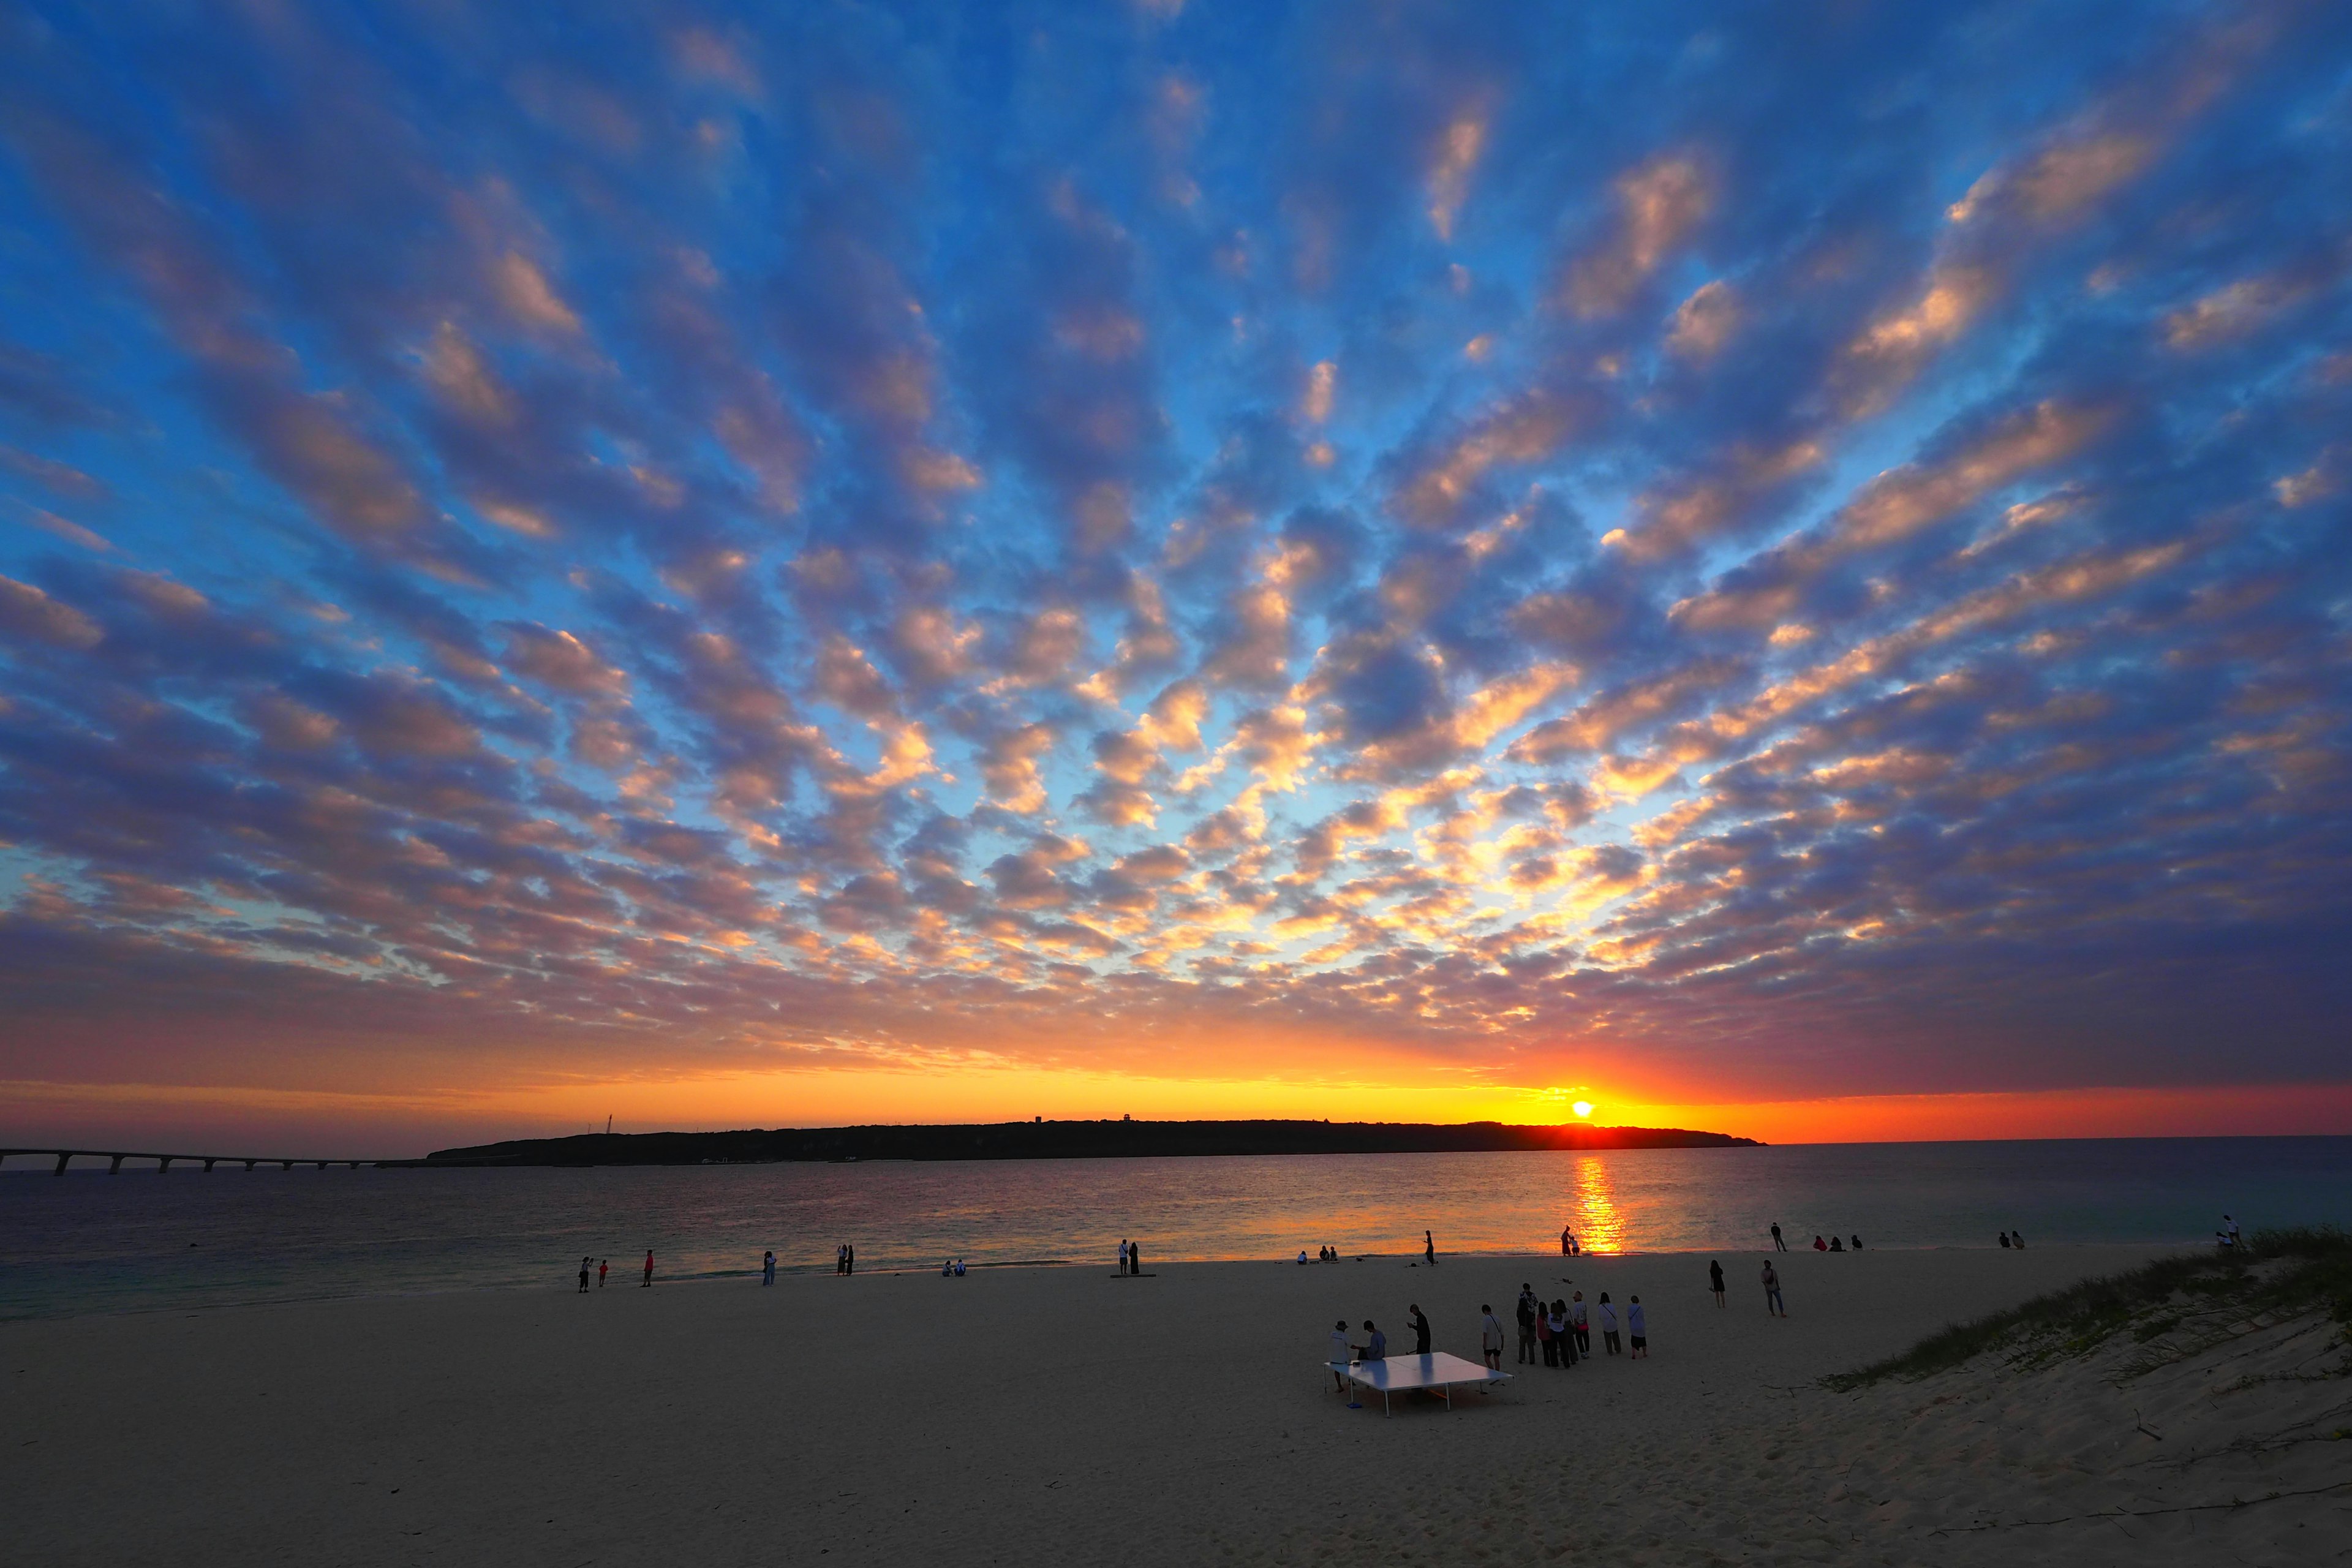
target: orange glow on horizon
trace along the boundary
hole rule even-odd
[[[1276,1119],[1559,1124],[1582,1119],[1589,1105],[1606,1110],[1591,1124],[1681,1128],[1722,1132],[1772,1143],[2352,1132],[2352,1085],[2196,1087],[1884,1096],[1779,1101],[1648,1101],[1613,1097],[1566,1102],[1564,1090],[1468,1083],[1407,1083],[1318,1079],[1178,1079],[1097,1072],[971,1069],[950,1073],[859,1071],[719,1074],[696,1078],[613,1079],[410,1094],[310,1091],[267,1088],[18,1082],[0,1084],[26,1139],[109,1136],[186,1142],[211,1129],[255,1136],[321,1136],[371,1153],[419,1153],[425,1147],[601,1130],[608,1114],[619,1131],[915,1122],[1117,1119]]]

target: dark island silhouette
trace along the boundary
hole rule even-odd
[[[1758,1146],[1758,1141],[1706,1131],[1588,1125],[1520,1126],[1491,1122],[1436,1124],[1292,1121],[1035,1121],[1006,1123],[867,1126],[633,1134],[593,1133],[550,1139],[529,1139],[437,1151],[414,1164],[432,1166],[558,1166],[679,1164],[867,1160],[969,1160],[1651,1149]]]

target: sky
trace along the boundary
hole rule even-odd
[[[35,4],[0,9],[0,1138],[279,1139],[375,1153],[542,1131],[1118,1115],[1557,1121],[1573,1115],[1799,1139],[2352,1131],[2352,8],[2315,4],[958,5]]]

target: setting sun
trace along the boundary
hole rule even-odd
[[[1590,1116],[1593,1110],[1592,1102],[1582,1100],[1575,1101],[1571,1108],[1578,1118],[1586,1118]]]

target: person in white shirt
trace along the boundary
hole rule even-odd
[[[1499,1371],[1501,1355],[1504,1345],[1504,1331],[1500,1321],[1494,1313],[1490,1304],[1482,1304],[1482,1346],[1486,1365],[1491,1369]]]
[[[1626,1317],[1630,1345],[1630,1359],[1648,1359],[1645,1315],[1638,1295],[1630,1298]]]
[[[1346,1321],[1336,1321],[1329,1338],[1327,1363],[1331,1365],[1338,1392],[1347,1393],[1349,1388],[1343,1370],[1355,1359]]]
[[[1573,1292],[1570,1309],[1570,1326],[1580,1352],[1588,1358],[1591,1353],[1590,1333],[1588,1310],[1580,1290]]]

